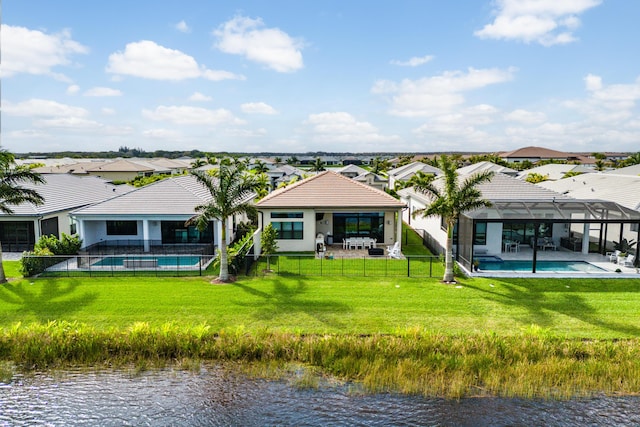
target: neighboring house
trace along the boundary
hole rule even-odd
[[[94,160],[89,160],[66,162],[39,167],[32,169],[36,172],[42,174],[71,174],[81,176],[89,176],[88,170],[108,163],[106,160],[92,159]]]
[[[622,175],[607,173],[590,173],[551,182],[547,181],[536,185],[555,191],[577,199],[596,199],[614,202],[624,207],[640,213],[640,176]],[[609,226],[603,227],[603,233],[608,236],[608,240],[619,241],[624,238],[640,241],[640,237],[638,224],[631,223],[621,228],[617,226]]]
[[[516,176],[519,172],[511,168],[499,165],[492,162],[486,161],[482,161],[480,162],[474,163],[464,167],[457,169],[458,174],[464,175],[468,175],[476,173],[485,172],[489,172],[500,173],[511,176]]]
[[[359,166],[353,164],[349,164],[349,165],[341,167],[342,168],[333,169],[335,172],[340,174],[349,178],[354,178],[358,176],[368,172],[367,170]]]
[[[389,182],[388,187],[394,190],[396,182],[403,181],[407,181],[418,172],[422,172],[426,174],[437,176],[441,175],[442,171],[438,168],[422,162],[417,161],[388,171],[386,172],[389,177]]]
[[[139,176],[150,176],[155,173],[155,169],[151,166],[145,166],[126,159],[122,159],[110,162],[86,169],[88,175],[97,176],[109,181],[129,181]]]
[[[129,160],[139,165],[153,169],[153,174],[160,174],[181,175],[191,169],[191,165],[188,161],[173,159],[162,158],[144,159],[140,158],[139,160],[138,158]]]
[[[178,177],[165,179],[104,202],[73,211],[72,216],[77,225],[79,235],[83,240],[83,248],[99,245],[126,246],[142,246],[145,252],[153,247],[161,246],[170,251],[170,245],[199,244],[220,246],[221,221],[212,221],[208,229],[203,232],[198,231],[195,226],[186,226],[185,222],[196,214],[195,207],[210,202],[211,196],[207,189],[190,174]],[[228,221],[227,240],[232,241],[234,237],[233,232],[237,223],[247,219],[239,216]]]
[[[516,176],[520,179],[526,180],[527,176],[534,173],[546,177],[547,180],[553,180],[553,181],[561,179],[568,173],[576,173],[580,174],[593,172],[593,169],[582,165],[568,164],[547,164],[519,172]]]
[[[501,174],[496,174],[489,183],[480,184],[478,188],[484,198],[491,202],[492,206],[465,213],[459,219],[454,237],[454,244],[457,260],[470,270],[475,254],[499,256],[510,250],[510,244],[517,244],[529,250],[530,259],[536,260],[537,252],[546,248],[561,249],[584,254],[595,251],[603,254],[610,249],[612,240],[618,240],[616,233],[593,233],[606,225],[612,231],[621,227],[640,223],[640,213],[610,201],[572,198],[563,194]],[[441,217],[411,217],[414,212],[427,206],[432,201],[426,196],[416,192],[412,187],[397,192],[409,209],[402,215],[412,228],[426,232],[426,240],[431,242],[431,250],[441,254],[446,244],[446,234]]]
[[[640,176],[640,164],[635,164],[637,165],[631,165],[626,167],[610,170],[604,173],[618,175],[623,175]]]
[[[54,235],[59,238],[63,232],[70,235],[76,233],[75,225],[70,221],[69,214],[72,210],[109,199],[132,190],[130,186],[114,186],[97,177],[86,177],[82,178],[68,174],[53,174],[42,176],[47,181],[43,184],[36,185],[26,182],[22,187],[35,189],[44,199],[44,203],[40,205],[25,203],[11,207],[15,213],[11,214],[0,213],[0,241],[5,252],[19,252],[32,250],[34,245],[41,236]]]
[[[388,187],[388,178],[375,174],[372,172],[366,172],[353,178],[352,179],[382,191],[385,191]]]
[[[269,177],[271,182],[271,188],[276,189],[280,183],[289,183],[295,176],[297,179],[301,179],[308,173],[303,170],[296,167],[289,165],[283,164],[266,172]]]
[[[401,241],[402,217],[401,213],[405,205],[400,201],[381,191],[331,171],[325,171],[314,176],[273,192],[255,204],[259,212],[259,230],[271,222],[278,233],[278,245],[280,251],[314,251],[316,247],[316,235],[322,234],[328,244],[341,243],[344,238],[360,236],[375,238],[378,245],[391,245]]]
[[[572,162],[578,162],[582,164],[593,164],[596,160],[579,154],[563,152],[540,147],[530,146],[507,152],[498,155],[507,162],[519,163],[525,161],[529,161],[533,163],[543,160],[552,160]]]

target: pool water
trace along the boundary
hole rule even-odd
[[[160,267],[196,266],[197,266],[200,260],[199,256],[177,255],[175,256],[121,256],[105,257],[92,264],[92,266],[105,267],[124,267],[124,260],[157,260],[157,266]],[[142,269],[142,267],[134,267],[138,269]]]
[[[536,272],[605,272],[606,270],[584,261],[536,261]],[[492,271],[511,271],[532,272],[532,261],[521,260],[515,260],[497,261],[489,262],[480,260],[479,270]]]

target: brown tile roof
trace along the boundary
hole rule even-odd
[[[385,208],[403,208],[405,204],[384,192],[331,171],[326,171],[319,174],[273,192],[255,204],[259,208]]]

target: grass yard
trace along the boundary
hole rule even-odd
[[[9,328],[18,322],[78,321],[100,329],[129,327],[136,322],[146,322],[156,326],[171,322],[187,325],[199,325],[205,323],[215,330],[271,331],[324,334],[400,334],[410,331],[435,332],[452,336],[489,332],[507,336],[516,335],[535,325],[554,335],[575,338],[617,338],[640,337],[640,281],[629,279],[597,280],[573,279],[462,279],[457,286],[441,284],[438,279],[346,277],[294,277],[268,276],[261,278],[243,278],[232,284],[212,285],[209,277],[155,278],[151,277],[66,278],[13,279],[0,287],[0,328]],[[5,262],[6,272],[17,271],[11,262]]]

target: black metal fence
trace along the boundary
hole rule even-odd
[[[164,243],[160,240],[125,239],[121,240],[113,240],[103,241],[89,246],[83,249],[81,253],[89,255],[148,254],[170,255],[181,254],[213,255],[215,252],[215,247],[212,243],[206,244],[172,244]]]
[[[208,269],[213,259],[213,255],[187,254],[147,254],[141,255],[137,254],[117,255],[104,255],[42,256],[24,255],[21,262],[27,271],[27,276],[55,277],[60,276],[64,277],[137,276],[166,276],[170,277],[183,276],[199,276],[211,274]]]
[[[443,275],[444,267],[439,256],[408,256],[398,259],[385,256],[375,257],[368,256],[356,257],[319,257],[315,255],[271,255],[261,256],[255,260],[251,257],[248,261],[250,267],[246,268],[247,275],[257,277],[272,274],[294,276],[342,276],[365,277],[438,277]]]

